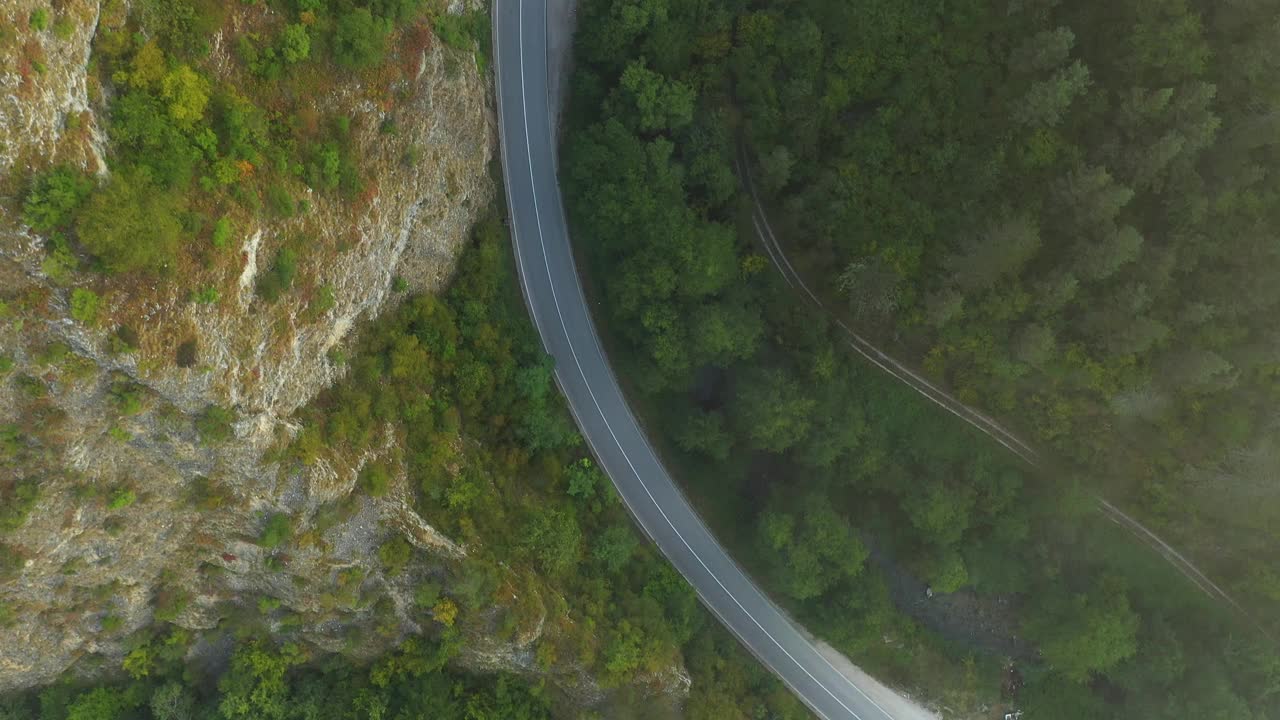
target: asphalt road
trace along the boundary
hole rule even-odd
[[[547,350],[555,360],[557,381],[585,438],[642,529],[695,589],[704,604],[762,662],[776,674],[820,717],[832,720],[906,720],[882,708],[886,701],[883,686],[858,687],[837,670],[790,620],[772,604],[715,540],[666,471],[628,406],[601,347],[574,264],[557,177],[549,101],[546,0],[495,0],[493,29],[502,157],[515,251],[524,297]]]

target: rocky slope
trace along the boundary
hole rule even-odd
[[[0,490],[16,505],[15,487],[39,488],[26,522],[0,534],[0,691],[48,682],[68,668],[118,667],[130,634],[160,618],[195,631],[213,628],[232,613],[258,613],[269,628],[293,627],[318,647],[372,652],[416,628],[405,609],[412,603],[413,577],[381,572],[376,548],[397,532],[436,559],[439,574],[466,552],[414,514],[402,481],[379,499],[351,494],[363,458],[283,473],[267,450],[296,430],[289,416],[343,373],[342,354],[360,323],[377,314],[402,291],[438,289],[448,279],[457,250],[495,192],[486,170],[496,145],[486,76],[469,55],[431,42],[412,73],[398,82],[394,109],[350,78],[314,104],[350,115],[353,148],[369,174],[360,202],[344,202],[318,194],[307,197],[310,211],[283,221],[246,213],[236,219],[240,262],[190,266],[162,280],[80,274],[59,283],[42,271],[44,241],[21,223],[21,193],[30,173],[62,162],[106,174],[105,97],[89,58],[99,26],[128,12],[122,3],[69,0],[50,13],[43,31],[29,18],[46,4],[30,0],[0,2],[0,133],[0,438]],[[291,291],[270,304],[254,294],[255,278],[286,237],[305,233],[311,244]],[[71,295],[77,287],[92,288],[103,298],[97,321],[90,327],[71,318]],[[238,8],[211,44],[210,69],[230,66],[227,37],[250,9]],[[260,536],[272,515],[290,517],[294,541],[275,551]],[[220,423],[206,414],[210,406],[231,409],[230,438],[215,440]],[[189,302],[193,287],[218,287],[219,301]],[[485,662],[519,657],[508,647],[493,647]],[[117,352],[121,328],[128,328],[135,352]],[[379,132],[394,111],[396,133]]]

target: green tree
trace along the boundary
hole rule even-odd
[[[1107,671],[1137,652],[1137,634],[1139,619],[1130,607],[1124,588],[1114,578],[1107,578],[1093,593],[1062,597],[1046,597],[1046,606],[1027,621],[1025,627],[1027,635],[1038,642],[1045,659],[1053,669],[1072,682],[1086,683],[1094,673]]]
[[[800,441],[809,430],[810,414],[816,404],[786,371],[759,369],[743,375],[735,395],[734,409],[734,422],[758,449],[780,453]]]
[[[921,488],[911,492],[903,503],[903,507],[913,525],[927,541],[940,545],[950,545],[958,542],[966,529],[970,526],[975,500],[974,490],[969,486],[933,481]]]
[[[608,572],[616,573],[622,569],[635,553],[639,546],[634,533],[630,528],[622,525],[611,525],[601,533],[591,554],[597,560],[602,563]]]
[[[695,97],[694,91],[680,82],[671,80],[647,68],[643,63],[633,62],[621,75],[620,86],[628,100],[635,109],[639,130],[645,133],[679,129],[692,122]]]
[[[230,668],[219,681],[218,686],[221,696],[217,708],[225,720],[249,719],[260,720],[283,720],[289,713],[289,691],[286,675],[290,668],[302,661],[303,656],[296,646],[286,645],[278,650],[269,649],[259,642],[254,642],[237,649],[231,660]]]
[[[547,508],[532,514],[525,522],[521,537],[521,547],[525,554],[535,561],[544,571],[553,576],[562,576],[575,566],[581,558],[583,541],[581,530],[572,513],[560,508]]]
[[[282,55],[286,62],[293,64],[301,62],[309,58],[311,50],[311,42],[306,26],[301,24],[288,24],[282,32],[280,42]]]
[[[1033,127],[1055,127],[1061,123],[1066,112],[1074,100],[1082,95],[1090,85],[1090,74],[1088,68],[1078,60],[1070,65],[1055,71],[1051,77],[1033,83],[1026,94],[1013,110],[1013,118],[1021,124]]]
[[[211,89],[209,81],[186,64],[178,66],[166,74],[161,84],[161,94],[169,103],[169,112],[175,122],[179,127],[189,130],[202,120],[209,100],[209,94]]]
[[[782,591],[799,601],[820,597],[844,581],[858,575],[869,553],[847,522],[835,512],[825,498],[815,495],[805,500],[802,511],[794,514],[771,511],[763,512],[757,523],[757,543]]]

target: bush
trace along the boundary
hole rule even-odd
[[[46,232],[69,225],[78,209],[89,196],[94,186],[92,180],[82,172],[66,166],[60,166],[36,178],[24,201],[23,210],[23,220],[37,231]]]
[[[215,286],[206,286],[198,290],[193,291],[189,297],[191,302],[202,304],[216,304],[220,298],[220,292]]]
[[[207,406],[195,420],[195,427],[202,441],[206,444],[215,444],[224,442],[230,439],[233,434],[232,423],[236,417],[234,411],[212,404]]]
[[[137,499],[136,494],[133,490],[126,488],[117,488],[112,494],[107,505],[109,510],[119,510],[129,507],[135,503]]]
[[[161,189],[153,184],[148,173],[138,172],[133,174],[115,173],[105,187],[94,193],[80,214],[76,224],[79,240],[84,247],[99,258],[103,269],[109,272],[145,271],[154,273],[166,269],[176,258],[181,248],[182,226],[180,215],[185,212],[186,202],[181,195]]]
[[[418,585],[415,591],[414,602],[418,607],[426,609],[431,609],[438,603],[441,597],[441,587],[439,583],[432,580],[428,580]]]
[[[390,23],[384,19],[375,18],[367,8],[357,8],[339,18],[335,31],[333,42],[333,48],[335,59],[339,65],[349,69],[360,69],[370,67],[381,62],[386,50],[387,37],[390,31]]]
[[[56,20],[53,26],[55,36],[62,40],[68,40],[74,33],[75,29],[75,25],[67,16],[63,15]],[[73,114],[68,116],[68,120],[77,116]]]
[[[390,473],[386,465],[379,463],[368,463],[361,473],[359,480],[360,487],[371,496],[380,497],[386,494],[390,480]]]
[[[224,216],[218,219],[213,226],[212,236],[211,240],[215,248],[222,249],[228,245],[232,234],[233,228],[232,223],[229,217]]]
[[[294,213],[295,209],[295,204],[292,197],[285,187],[279,184],[272,184],[267,191],[267,198],[268,204],[272,211],[280,217],[285,218],[291,217]]]
[[[153,602],[155,620],[162,622],[173,622],[190,605],[191,595],[184,591],[165,588],[158,592]]]
[[[325,284],[318,289],[315,299],[309,304],[308,309],[309,313],[314,317],[318,317],[332,309],[336,306],[336,298],[332,285]]]
[[[401,573],[412,557],[412,547],[402,536],[396,536],[379,547],[378,553],[379,557],[387,571],[391,575],[397,575]]]
[[[128,353],[136,351],[139,346],[140,341],[135,331],[130,327],[126,325],[121,325],[117,327],[116,331],[108,340],[108,348],[111,353],[116,354]]]
[[[6,580],[17,574],[22,568],[24,564],[24,559],[18,550],[10,546],[0,543],[0,581]]]
[[[118,381],[113,384],[108,392],[113,405],[122,416],[129,416],[138,414],[144,408],[143,395],[143,389],[139,386],[127,381]]]
[[[306,60],[310,55],[311,48],[310,37],[305,26],[300,24],[289,24],[282,32],[280,41],[281,55],[287,63],[294,64]]]
[[[182,368],[194,368],[198,361],[198,345],[196,339],[192,338],[186,340],[179,345],[175,353],[175,361],[178,366]]]
[[[100,305],[100,297],[91,290],[76,288],[71,294],[71,315],[73,319],[87,326],[92,326],[96,324]]]
[[[290,538],[293,531],[293,520],[287,513],[274,513],[269,517],[260,537],[258,544],[265,548],[273,549],[278,547]]]
[[[217,510],[226,504],[228,497],[224,490],[205,476],[196,476],[184,494],[185,501],[194,508],[204,510]]]
[[[29,20],[29,24],[31,28],[39,32],[45,30],[48,25],[48,11],[44,8],[36,8],[30,15]]]
[[[39,498],[39,485],[34,479],[19,480],[7,491],[0,493],[0,531],[10,531],[15,530],[24,525]],[[0,427],[0,438],[4,437],[4,428]],[[4,456],[4,450],[0,446],[0,457]]]
[[[297,272],[297,257],[295,252],[288,248],[281,248],[271,268],[260,276],[257,283],[257,291],[260,296],[269,301],[273,302],[278,299],[280,295],[291,287]]]

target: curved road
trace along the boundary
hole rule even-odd
[[[870,682],[861,687],[848,680],[786,616],[768,600],[712,536],[664,468],[630,410],[602,350],[575,267],[556,175],[556,148],[552,131],[548,89],[546,0],[495,0],[493,33],[502,157],[515,251],[524,297],[547,351],[555,358],[557,381],[585,438],[639,524],[723,624],[821,718],[829,720],[904,720],[881,707],[902,698],[885,695],[884,687]]]

